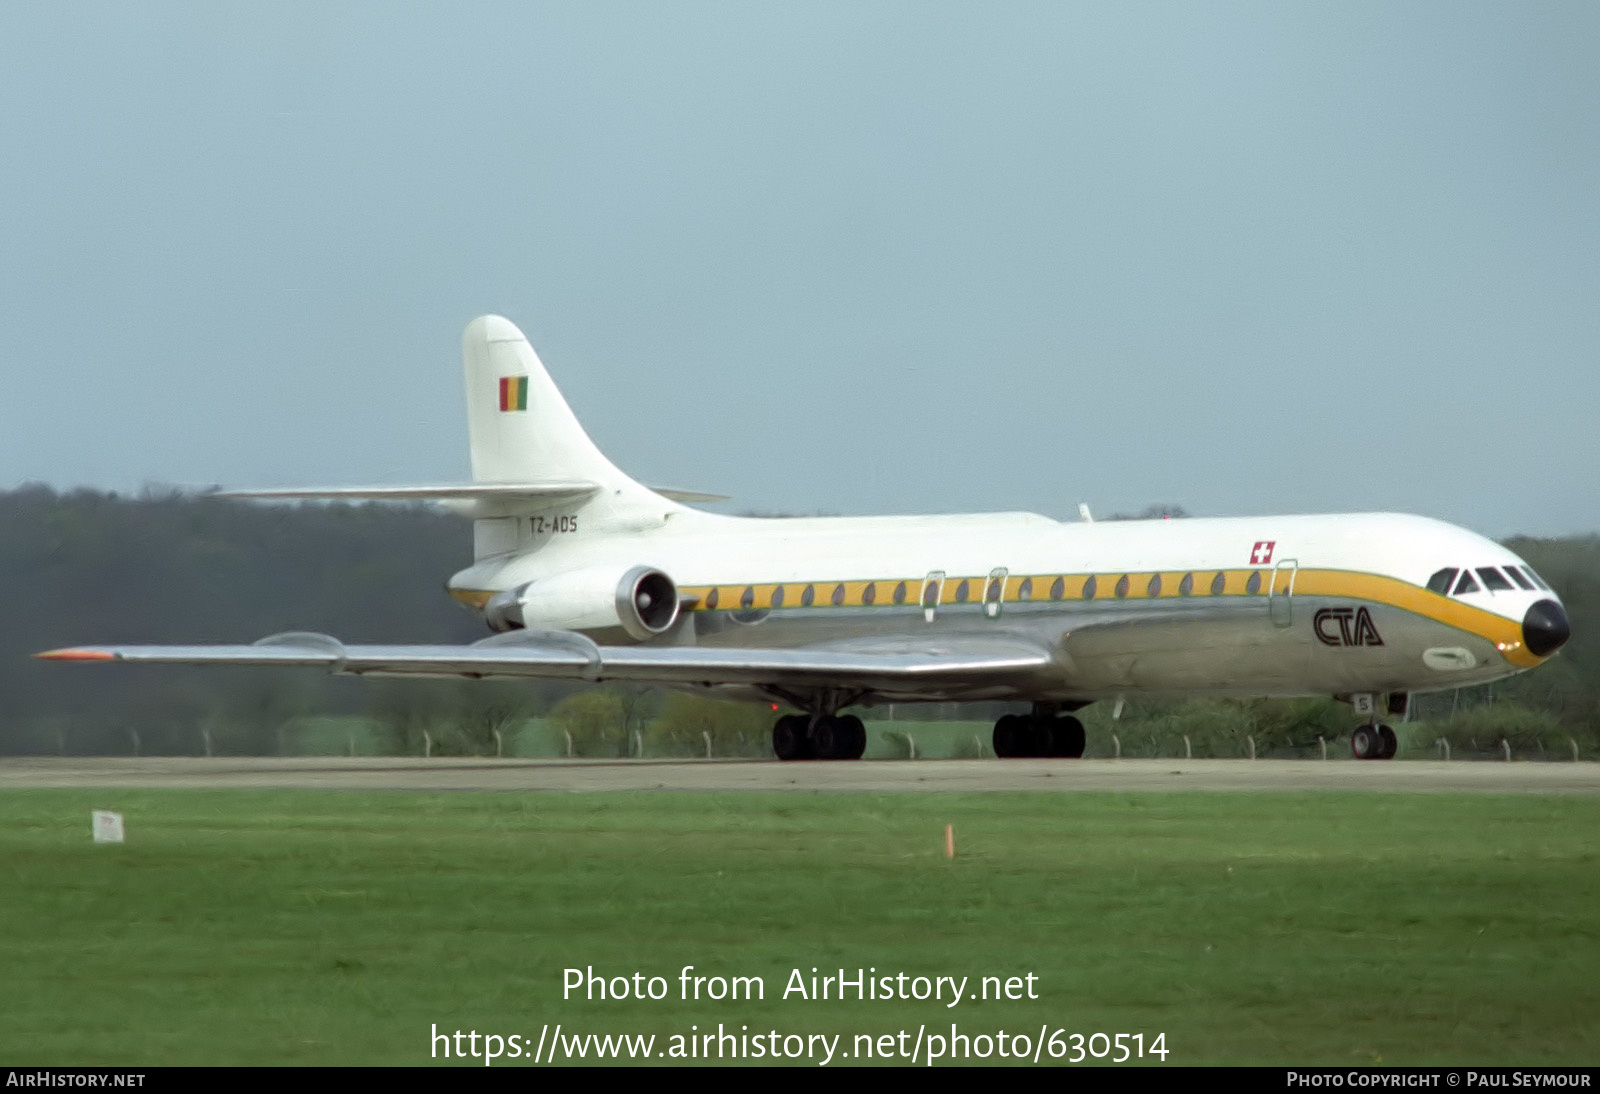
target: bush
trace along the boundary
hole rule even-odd
[[[713,698],[685,693],[672,692],[666,695],[659,713],[645,732],[651,754],[690,756],[704,756],[706,751],[705,734],[710,733],[713,756],[761,756],[769,753],[771,725],[774,716],[768,706]]]
[[[1347,708],[1330,699],[1306,698],[1298,699],[1226,700],[1199,699],[1177,702],[1147,702],[1130,706],[1123,720],[1113,722],[1100,715],[1090,733],[1096,755],[1111,754],[1110,734],[1116,733],[1121,742],[1123,755],[1133,757],[1183,757],[1186,736],[1194,757],[1232,758],[1248,755],[1253,736],[1257,756],[1302,754],[1317,747],[1318,735],[1330,740],[1348,732],[1353,720]]]
[[[554,707],[549,716],[552,723],[571,736],[574,755],[589,757],[625,757],[631,752],[626,712],[621,696],[611,689],[592,689],[569,696]]]
[[[1432,746],[1440,737],[1448,742],[1453,754],[1500,754],[1502,738],[1510,743],[1513,755],[1525,758],[1570,757],[1571,741],[1577,740],[1582,751],[1594,752],[1594,740],[1568,728],[1554,713],[1506,703],[1494,703],[1465,709],[1450,718],[1418,723],[1411,734],[1420,746]]]

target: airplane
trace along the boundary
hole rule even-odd
[[[462,340],[473,482],[438,486],[299,488],[231,491],[232,498],[436,501],[474,521],[474,562],[448,579],[448,593],[481,617],[492,635],[470,645],[348,645],[328,635],[288,632],[245,645],[76,647],[36,655],[52,661],[313,667],[337,674],[646,682],[791,707],[772,726],[773,751],[782,760],[861,758],[866,742],[864,724],[846,708],[883,703],[1003,700],[1031,706],[996,720],[991,741],[997,757],[1082,757],[1085,728],[1074,712],[1093,702],[1139,695],[1335,696],[1354,707],[1351,752],[1359,759],[1393,758],[1397,737],[1383,718],[1404,716],[1412,693],[1485,683],[1530,669],[1555,654],[1571,635],[1562,601],[1524,560],[1487,538],[1437,520],[1391,513],[1129,521],[1062,521],[1024,512],[915,516],[767,518],[720,515],[686,505],[716,496],[646,488],[610,463],[586,434],[522,332],[506,318],[485,315],[468,324]]]

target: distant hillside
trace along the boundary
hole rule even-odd
[[[56,722],[71,720],[69,751],[127,751],[129,726],[144,725],[147,751],[162,751],[166,722],[191,723],[207,711],[244,707],[263,713],[285,706],[333,711],[364,710],[360,682],[331,680],[316,673],[116,668],[86,671],[32,661],[31,653],[56,646],[100,642],[246,642],[283,630],[319,630],[356,642],[466,642],[485,636],[482,624],[448,597],[442,586],[450,574],[471,562],[470,524],[423,508],[372,505],[280,506],[174,494],[130,497],[85,490],[62,493],[34,486],[0,494],[0,749],[33,751],[40,736],[56,739]],[[191,752],[195,735],[188,732],[174,751]]]

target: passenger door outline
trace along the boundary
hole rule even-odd
[[[1274,626],[1281,629],[1290,627],[1293,622],[1293,592],[1298,570],[1298,559],[1279,559],[1272,572],[1268,592],[1268,607],[1269,617]]]
[[[943,588],[946,578],[946,572],[941,570],[931,571],[925,576],[920,594],[920,601],[926,623],[932,623],[936,617],[938,606],[942,598]]]
[[[985,585],[983,600],[983,614],[990,619],[998,619],[1002,611],[1006,584],[1009,572],[1007,567],[997,567],[991,570]]]

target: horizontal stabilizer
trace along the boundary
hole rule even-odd
[[[656,493],[673,501],[687,503],[709,503],[726,501],[730,500],[729,496],[692,491],[664,488],[650,488]]]
[[[565,482],[532,482],[336,487],[293,487],[218,491],[212,496],[241,499],[419,502],[443,503],[469,517],[482,518],[518,515],[584,501],[600,490],[600,485],[592,482],[569,481]],[[655,492],[671,500],[682,502],[703,502],[727,500],[724,496],[687,491],[663,489]]]

